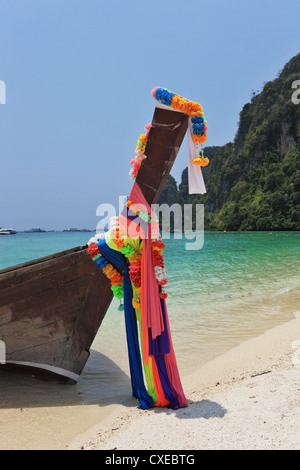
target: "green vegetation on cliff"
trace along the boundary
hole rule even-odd
[[[229,143],[221,147],[206,147],[203,152],[210,160],[209,166],[203,169],[207,193],[201,196],[188,194],[188,184],[187,167],[182,173],[181,181],[178,188],[173,177],[169,177],[159,200],[160,204],[164,202],[171,205],[175,202],[186,204],[203,203],[205,210],[205,228],[213,230],[300,230],[300,104],[294,104],[292,100],[292,83],[296,80],[300,80],[300,53],[289,61],[276,79],[265,84],[261,92],[252,96],[251,102],[245,105],[240,114],[238,130],[233,143]]]

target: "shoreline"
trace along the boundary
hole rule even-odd
[[[189,407],[176,410],[162,409],[138,410],[136,402],[129,406],[119,405],[107,419],[77,437],[65,447],[70,450],[155,450],[204,449],[208,450],[263,449],[300,449],[299,417],[300,413],[300,311],[296,311],[292,320],[277,326],[254,338],[249,339],[202,366],[196,373],[182,378],[183,387],[189,403]]]

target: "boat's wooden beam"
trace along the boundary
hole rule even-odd
[[[158,199],[175,160],[184,137],[187,130],[188,122],[188,115],[168,109],[156,107],[145,150],[146,159],[142,163],[136,181],[143,193],[149,205],[156,203]]]

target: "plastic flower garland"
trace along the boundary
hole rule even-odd
[[[88,247],[88,251],[92,259],[98,266],[103,272],[110,281],[111,283],[111,288],[115,297],[121,300],[124,296],[123,283],[123,276],[114,268],[112,264],[108,263],[106,259],[102,256],[96,243],[91,243]]]
[[[164,286],[167,284],[168,280],[166,276],[162,251],[165,246],[160,238],[159,240],[152,240],[151,243],[152,252],[154,263],[154,268],[157,282],[160,287],[159,297],[163,298],[167,298],[167,294],[164,289]],[[132,256],[128,258],[130,264],[129,268],[130,276],[131,281],[134,286],[135,293],[135,297],[133,299],[133,305],[135,309],[142,308],[140,307],[141,277],[141,254],[135,251]]]
[[[112,234],[112,238],[116,246],[128,260],[129,264],[129,276],[134,288],[134,296],[132,302],[135,309],[141,309],[141,300],[140,296],[141,290],[141,261],[142,257],[141,250],[135,251],[131,245],[127,242],[125,238],[121,236],[118,228],[116,228]],[[157,282],[160,287],[159,297],[166,298],[167,294],[164,288],[168,281],[166,275],[163,254],[163,249],[165,245],[159,237],[151,240],[152,253],[153,257],[155,273]]]
[[[162,251],[165,246],[161,240],[152,240],[151,242],[155,273],[157,282],[160,287],[159,297],[163,298],[167,298],[167,294],[165,291],[164,286],[167,284],[168,280],[166,276]],[[140,252],[135,252],[130,256],[128,257],[129,265],[129,273],[130,279],[134,287],[135,294],[132,301],[134,309],[141,309],[141,300],[140,296],[141,290],[141,260],[142,256]]]
[[[208,165],[209,161],[210,160],[206,157],[204,157],[199,155],[192,160],[193,164],[197,166],[201,166],[204,167]]]
[[[148,131],[147,132],[146,134],[141,134],[138,140],[137,141],[137,145],[135,150],[136,154],[137,154],[135,158],[130,161],[131,165],[133,165],[129,173],[131,180],[135,180],[138,174],[142,161],[146,158],[145,153],[144,155],[146,145],[148,138],[149,132],[151,128],[151,124],[146,124],[144,128]]]
[[[159,296],[166,299],[167,295],[164,288],[168,281],[166,274],[163,255],[163,248],[165,248],[165,245],[160,238],[156,240],[152,240],[152,250],[154,262],[154,266],[156,278],[157,282],[160,287],[160,291]]]
[[[134,309],[141,309],[141,274],[142,246],[137,252],[127,241],[125,236],[120,232],[118,225],[118,219],[113,221],[112,234],[112,238],[118,250],[128,259],[129,265],[129,276],[134,288],[134,294],[132,302]],[[88,244],[88,251],[92,259],[104,273],[111,283],[111,288],[115,297],[121,300],[124,296],[123,277],[106,259],[101,253],[97,244],[98,240],[97,237],[92,237]],[[151,238],[151,246],[156,279],[159,287],[159,295],[162,299],[167,297],[164,287],[168,281],[166,274],[163,255],[163,249],[165,246],[160,237]],[[145,214],[136,207],[129,201],[127,201],[127,207],[134,211],[140,217]],[[142,219],[149,223],[157,220],[150,217]]]
[[[191,117],[192,129],[193,129],[192,138],[194,143],[203,145],[207,138],[207,126],[202,107],[199,103],[188,100],[164,88],[156,87],[152,89],[152,94],[155,99],[166,105],[171,107],[176,110],[183,112]],[[204,167],[208,165],[209,159],[203,157],[203,150],[202,154],[193,159],[193,164]]]
[[[199,103],[188,100],[164,88],[156,87],[152,91],[153,97],[164,104],[170,106],[174,109],[181,111],[190,116],[193,128],[193,141],[196,143],[202,144],[206,141],[207,137],[206,133],[207,129],[206,121],[204,116],[202,107]]]

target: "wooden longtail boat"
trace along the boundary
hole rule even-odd
[[[110,304],[113,296],[110,286],[110,282],[90,257],[86,246],[81,246],[1,270],[0,271],[0,354],[1,368],[24,372],[41,378],[72,383],[76,383],[89,356],[90,348]],[[156,106],[145,152],[146,158],[142,163],[136,181],[141,189],[149,205],[156,203],[176,157],[188,126],[188,116],[182,112],[176,112],[163,106]]]

